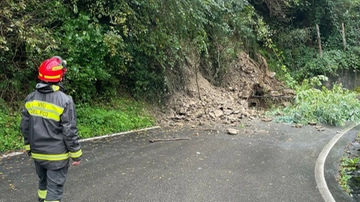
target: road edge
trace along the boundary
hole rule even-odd
[[[355,124],[351,124],[351,125],[340,132],[331,139],[325,146],[320,153],[316,161],[314,173],[317,186],[317,187],[325,202],[336,202],[329,189],[326,182],[324,172],[324,167],[326,159],[328,155],[331,150],[341,137],[352,129],[357,125]]]
[[[105,138],[109,138],[123,135],[131,133],[141,132],[150,130],[162,128],[159,126],[152,126],[154,127],[150,127],[142,129],[133,130],[117,133],[100,136],[92,137],[93,138],[80,139],[79,143],[80,142],[84,142],[101,139]],[[1,156],[0,155],[0,160],[4,158],[12,157],[15,156],[20,155],[26,153],[24,152],[10,152],[12,153],[5,154]]]

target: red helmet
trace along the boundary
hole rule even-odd
[[[60,82],[62,79],[66,70],[66,61],[62,59],[62,58],[58,56],[55,56],[51,58],[46,60],[43,62],[42,63],[39,68],[39,73],[38,78],[43,81],[48,82]]]

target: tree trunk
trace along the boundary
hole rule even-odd
[[[321,58],[322,56],[322,50],[321,41],[320,32],[318,24],[316,24],[317,36],[318,43],[319,47],[319,52]]]
[[[342,24],[342,35],[343,41],[344,51],[346,51],[346,42],[345,27],[343,22]]]

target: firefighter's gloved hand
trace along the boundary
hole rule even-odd
[[[31,151],[29,149],[27,152],[28,156],[31,156]]]

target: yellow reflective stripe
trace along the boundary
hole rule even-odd
[[[27,102],[25,106],[26,106],[27,109],[32,108],[38,109],[42,109],[50,111],[52,111],[57,114],[60,115],[63,113],[64,109],[64,108],[61,107],[51,103],[43,101],[35,100],[33,101]]]
[[[60,161],[65,160],[69,158],[69,153],[59,154],[46,154],[30,153],[32,154],[32,158],[38,160],[56,161]]]
[[[60,88],[60,87],[56,85],[53,85],[51,86],[54,92],[58,91]]]
[[[44,78],[49,79],[56,79],[61,77],[61,75],[51,76],[49,76],[45,75]]]
[[[45,199],[46,198],[47,190],[38,190],[38,197],[41,199]]]
[[[82,154],[82,150],[80,149],[79,151],[75,152],[70,152],[70,157],[73,158],[79,158]]]
[[[63,108],[51,103],[42,101],[34,100],[35,101],[26,102],[25,106],[29,113],[30,114],[34,116],[37,116],[58,121],[60,120],[60,117],[64,110],[64,108]]]
[[[25,146],[25,150],[28,151],[30,150],[30,145],[28,144],[26,145]]]
[[[60,66],[56,66],[52,68],[52,71],[55,71],[63,69],[63,66],[59,65]]]
[[[42,117],[47,119],[51,119],[56,121],[60,121],[60,116],[56,115],[55,114],[40,110],[32,109],[33,110],[28,110],[28,111],[30,115]]]

